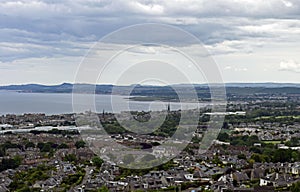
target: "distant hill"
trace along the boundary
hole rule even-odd
[[[32,84],[18,85],[0,86],[0,90],[6,90],[22,92],[45,93],[72,93],[74,85],[80,93],[87,93],[92,89],[90,88],[95,88],[95,94],[109,94],[113,93],[122,95],[131,92],[131,95],[136,96],[166,97],[174,97],[176,93],[173,88],[179,89],[188,93],[188,91],[194,88],[197,90],[199,96],[204,97],[210,97],[208,84],[181,84],[169,86],[161,86],[139,85],[122,86],[106,85],[79,84],[64,83],[59,85],[48,85]],[[282,94],[286,93],[291,94],[300,94],[300,84],[286,83],[225,83],[227,94],[264,94],[262,93],[271,94]]]
[[[225,83],[226,87],[260,87],[271,88],[288,87],[296,87],[300,88],[300,84],[294,83]]]
[[[19,85],[0,86],[0,90],[8,90],[24,92],[37,92],[41,93],[45,92],[49,93],[54,92],[61,93],[65,93],[72,92],[73,86],[73,84],[68,83],[64,83],[60,85],[53,85],[49,86],[49,85],[31,84]]]

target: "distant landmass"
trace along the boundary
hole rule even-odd
[[[73,93],[73,87],[76,87],[76,93],[85,93],[108,94],[125,95],[129,93],[137,100],[177,100],[178,98],[177,94],[178,90],[183,93],[189,93],[192,89],[196,90],[199,98],[210,98],[210,93],[208,84],[180,84],[169,86],[134,85],[125,86],[105,85],[81,84],[64,83],[59,85],[48,85],[34,84],[16,85],[0,86],[0,90],[4,90],[21,92],[36,93]],[[225,83],[226,91],[227,96],[237,95],[266,94],[285,95],[283,94],[300,94],[300,84],[294,83]],[[216,84],[217,86],[221,84]]]
[[[271,82],[269,83],[225,83],[226,87],[263,87],[267,88],[284,87],[295,87],[300,88],[300,84],[298,83],[275,83]]]

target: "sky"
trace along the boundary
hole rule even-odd
[[[97,42],[120,28],[138,24],[151,23],[164,24],[184,30],[198,38],[204,47],[218,66],[224,82],[287,82],[300,83],[300,0],[171,0],[67,0],[63,1],[57,0],[1,0],[0,5],[0,85],[33,83],[46,84],[59,84],[65,82],[75,82],[80,66],[89,52],[90,48],[94,47]],[[153,65],[153,70],[159,70],[161,62],[148,62],[148,66],[142,67],[129,71],[123,83],[128,84],[136,82],[135,76],[140,79],[144,76],[134,75],[143,72]],[[122,75],[117,65],[111,65],[110,69],[106,71],[106,79],[96,83],[116,83],[110,76]],[[180,78],[176,77],[178,70],[169,79],[169,83],[187,83]],[[186,49],[190,53],[197,49],[192,42]],[[161,64],[162,75],[171,70],[167,67]],[[147,51],[157,52],[156,48],[148,47]],[[118,61],[130,61],[128,57],[124,57]],[[138,35],[140,31],[133,31],[133,36]],[[188,71],[192,77],[198,75]]]

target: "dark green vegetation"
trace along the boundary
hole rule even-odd
[[[293,184],[292,185],[290,188],[291,192],[299,192],[300,190],[300,182],[297,182]]]
[[[16,156],[12,158],[4,158],[1,160],[0,167],[0,172],[9,169],[14,169],[21,165],[22,159],[22,157],[18,156]],[[16,144],[8,141],[0,145],[0,157],[4,157],[6,154],[6,150],[11,148],[22,149],[22,145]]]
[[[246,116],[237,116],[229,115],[225,117],[225,123],[230,124],[238,125],[242,123],[255,123],[259,122],[264,123],[277,122],[283,124],[292,124],[300,122],[300,111],[298,107],[299,104],[297,102],[289,101],[272,102],[264,101],[264,102],[244,104],[241,104],[237,106],[227,105],[228,111],[234,110],[232,111],[241,110],[246,111]],[[262,129],[265,127],[261,127]]]
[[[7,141],[4,143],[0,145],[0,157],[5,157],[6,155],[6,151],[9,149],[19,149],[20,151],[24,151],[25,149],[32,148],[39,148],[40,152],[50,154],[48,155],[53,155],[53,152],[59,149],[65,149],[70,147],[65,143],[58,144],[51,142],[40,142],[36,144],[27,140],[24,137],[24,140],[20,143],[18,144]],[[18,167],[21,163],[21,157],[16,156],[15,158],[11,159],[7,159],[5,158],[3,159],[1,164],[0,165],[0,170],[2,171],[8,169],[12,169]]]
[[[22,145],[13,143],[9,142],[11,141],[6,141],[6,142],[0,145],[0,157],[1,157],[5,156],[7,148],[8,149],[13,148],[22,149]]]
[[[38,167],[34,168],[32,168],[26,171],[22,171],[15,174],[13,178],[13,182],[11,183],[9,187],[11,191],[28,192],[33,191],[35,191],[31,188],[28,187],[34,185],[36,181],[44,180],[48,179],[50,174],[49,174],[51,170],[54,170],[54,167],[43,165],[39,165]]]
[[[282,162],[295,162],[300,161],[300,153],[297,151],[289,149],[278,149],[275,144],[269,143],[265,143],[260,141],[257,136],[230,136],[226,133],[221,133],[218,138],[220,140],[226,142],[230,142],[231,145],[236,146],[245,146],[249,147],[251,153],[252,152],[253,153],[251,157],[254,161],[255,162],[275,162],[273,163]],[[254,143],[260,143],[262,147],[258,147],[254,146],[253,147]],[[246,159],[245,155],[241,154],[238,157],[241,159]]]
[[[64,135],[79,135],[79,134],[78,130],[60,130],[55,128],[53,129],[48,131],[36,130],[31,130],[30,133],[32,133],[36,135],[44,133],[53,134],[66,136]]]
[[[69,176],[65,178],[64,178],[62,182],[62,187],[63,185],[66,189],[70,189],[71,186],[75,185],[75,186],[80,184],[82,182],[84,175],[85,177],[85,172],[84,170],[80,170],[78,171],[74,174],[67,175]]]
[[[174,163],[172,160],[168,162],[159,166],[149,169],[139,169],[135,170],[123,168],[120,168],[120,175],[115,179],[118,180],[124,178],[126,178],[126,176],[135,175],[141,176],[146,174],[150,172],[150,171],[167,170],[168,170],[173,167],[176,167],[177,164],[174,164]]]
[[[75,145],[77,149],[82,148],[84,148],[86,143],[82,140],[78,141],[76,141]]]
[[[172,136],[175,132],[180,120],[181,115],[180,112],[172,112],[167,115],[165,120],[161,126],[156,128],[155,127],[155,131],[150,135],[162,136],[167,137]],[[107,122],[108,121],[105,121],[101,122],[105,130],[108,134],[116,134],[129,133],[129,131],[124,128],[120,125],[116,119],[112,120]],[[143,129],[143,127],[134,126],[134,124],[131,124],[132,129],[137,128],[135,129],[141,128],[139,129]],[[126,122],[122,122],[125,124],[126,124]]]
[[[2,159],[1,161],[0,168],[0,172],[8,169],[14,169],[20,166],[22,161],[22,157],[18,156],[13,157],[15,158]]]
[[[95,167],[99,169],[104,162],[100,157],[96,156],[92,158],[92,162],[94,166],[97,166]]]

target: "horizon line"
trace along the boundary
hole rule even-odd
[[[76,85],[98,85],[117,86],[155,86],[162,87],[167,86],[186,85],[205,85],[212,84],[210,85],[218,84],[216,85],[225,84],[223,85],[230,84],[273,84],[283,84],[300,85],[300,82],[265,82],[261,81],[263,82],[236,82],[212,83],[177,83],[164,85],[146,84],[124,84],[120,85],[108,83],[103,83],[99,84],[82,82],[75,83],[73,82],[65,82],[49,84],[47,83],[42,83],[30,82],[26,83],[6,84],[0,84],[0,87],[9,86],[19,86],[32,85],[51,86],[57,86],[67,84]]]

